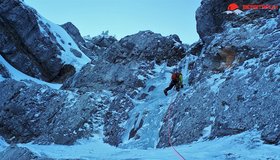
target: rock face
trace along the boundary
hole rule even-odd
[[[4,67],[1,63],[0,65],[0,76],[2,76],[4,78],[10,78],[10,74],[5,67],[5,65]]]
[[[63,48],[56,40],[55,36],[59,36],[58,33],[51,32],[48,26],[44,26],[42,22],[39,21],[36,11],[28,7],[23,5],[22,1],[16,0],[11,1],[9,0],[5,0],[0,2],[0,45],[1,55],[12,65],[16,68],[24,73],[33,77],[39,78],[46,81],[56,81],[69,72],[61,72],[64,68],[64,63],[60,57],[61,55],[61,51]],[[70,72],[74,71],[75,73],[75,68],[71,68]],[[43,27],[45,32],[42,31],[42,25]]]
[[[72,23],[70,22],[68,22],[60,26],[64,28],[67,33],[68,33],[78,46],[80,50],[84,52],[89,58],[94,59],[94,53],[86,46],[86,42],[84,38],[81,36],[80,32],[76,26]],[[75,51],[77,50],[73,50],[74,55],[76,53],[80,54],[82,53]]]
[[[124,91],[129,93],[136,89],[140,87],[144,87],[145,85],[143,81],[137,77],[138,74],[128,66],[133,66],[133,64],[126,66],[118,64],[111,64],[107,62],[99,62],[94,65],[90,64],[87,65],[78,73],[65,82],[63,88],[68,89],[73,88],[77,88],[81,91],[83,92],[100,90],[108,89],[115,92],[123,93]]]
[[[112,37],[106,37],[102,36],[96,37],[86,42],[87,46],[91,48],[96,53],[97,59],[93,64],[88,64],[83,67],[81,71],[70,78],[65,82],[62,88],[69,90],[78,90],[82,93],[96,91],[108,90],[112,92],[113,96],[112,102],[109,106],[108,110],[104,119],[104,141],[112,145],[117,146],[122,142],[123,133],[128,129],[121,125],[129,119],[128,113],[135,107],[131,100],[135,98],[145,100],[148,94],[140,94],[141,90],[146,87],[146,80],[150,79],[153,75],[153,70],[157,64],[167,63],[167,65],[173,65],[179,62],[185,55],[185,47],[176,35],[165,37],[150,31],[143,31],[124,38],[118,41]],[[136,136],[137,129],[132,132],[132,137]]]
[[[280,37],[279,26],[279,16],[278,11],[264,11],[265,14],[258,11],[247,11],[239,15],[223,15],[215,17],[223,7],[225,9],[229,2],[212,1],[204,0],[201,7],[197,11],[197,24],[201,39],[203,40],[202,49],[198,50],[197,56],[196,60],[188,72],[190,72],[189,83],[191,85],[184,95],[178,96],[174,102],[168,108],[172,110],[169,126],[171,130],[173,144],[180,144],[189,143],[200,139],[208,139],[240,133],[248,130],[255,129],[260,131],[263,139],[266,143],[279,144],[280,138],[279,129],[280,117],[279,89],[279,83],[280,79],[279,70],[279,58],[280,54],[279,49]],[[236,54],[232,67],[217,71],[216,69],[222,66],[225,61],[217,55],[219,46],[233,46],[235,50]],[[169,146],[168,139],[168,124],[166,120],[160,132],[160,141],[157,147],[164,147]],[[191,47],[189,52],[195,51],[195,46]]]
[[[279,99],[280,83],[280,20],[279,11],[246,11],[239,15],[223,14],[230,2],[203,0],[202,5],[197,11],[197,27],[201,40],[189,46],[183,45],[177,35],[164,37],[150,31],[142,31],[136,34],[124,37],[119,41],[113,37],[103,35],[83,40],[77,28],[71,22],[63,25],[66,30],[78,44],[80,48],[70,48],[75,44],[67,42],[56,32],[52,32],[54,26],[50,23],[43,22],[35,11],[25,6],[19,0],[11,1],[5,0],[0,2],[0,45],[1,55],[16,68],[29,75],[49,81],[64,81],[62,89],[53,89],[48,86],[35,83],[30,80],[20,81],[13,80],[13,75],[6,70],[10,68],[0,65],[0,134],[9,143],[21,143],[32,142],[40,144],[73,144],[77,139],[102,134],[106,143],[123,148],[134,146],[138,148],[159,147],[169,147],[169,129],[171,133],[171,140],[173,145],[183,144],[236,134],[249,130],[257,129],[266,143],[279,144],[280,140],[280,104]],[[173,92],[166,97],[162,91],[169,83],[170,73],[175,66],[180,66],[183,70],[184,80],[188,80],[188,84],[177,94]],[[69,59],[74,61],[84,56],[80,49],[85,51],[92,60],[90,64],[84,65],[77,73],[74,66],[64,63],[62,51],[73,54]],[[8,158],[13,154],[22,155],[28,159],[37,159],[36,155],[23,148],[9,148],[0,154]],[[220,54],[226,47],[231,49],[233,63],[227,61],[227,55]],[[262,3],[264,1],[243,1],[242,3]],[[271,3],[276,1],[267,1]]]
[[[90,136],[94,133],[100,131],[100,126],[104,125],[105,142],[117,146],[122,142],[122,136],[127,129],[122,125],[130,118],[128,112],[135,107],[132,99],[144,100],[150,95],[139,91],[146,87],[145,81],[153,77],[155,65],[166,63],[170,66],[179,62],[185,55],[185,47],[176,35],[165,37],[150,31],[143,31],[124,38],[119,41],[111,36],[98,36],[84,41],[81,37],[79,31],[73,24],[69,23],[62,25],[68,33],[85,53],[93,60],[92,64],[85,65],[79,72],[70,64],[66,64],[60,58],[64,56],[61,52],[73,53],[73,57],[66,57],[73,61],[84,56],[79,49],[71,48],[74,44],[67,41],[57,32],[58,28],[38,15],[35,10],[23,5],[19,0],[14,1],[4,1],[0,3],[1,11],[0,21],[1,33],[1,54],[7,62],[28,75],[48,81],[65,81],[61,90],[57,90],[28,81],[20,82],[10,79],[11,77],[4,66],[0,66],[1,76],[8,79],[0,82],[1,89],[0,108],[0,133],[8,143],[23,143],[33,141],[40,144],[54,143],[59,144],[72,144],[79,138]],[[137,137],[139,126],[131,131],[130,137]],[[24,23],[28,27],[22,27]]]
[[[61,25],[73,39],[78,45],[84,45],[85,41],[82,37],[78,29],[75,25],[70,22],[68,22],[66,23],[62,25]]]
[[[109,109],[106,113],[105,117],[104,118],[105,125],[104,130],[104,134],[105,138],[104,140],[105,142],[115,146],[118,146],[121,142],[122,144],[122,140],[123,132],[127,129],[120,126],[119,125],[124,122],[128,120],[129,118],[128,114],[130,110],[134,108],[134,105],[131,100],[127,97],[123,96],[124,97],[118,96],[117,98],[113,100],[109,107]]]
[[[249,4],[277,4],[277,1],[272,0],[266,1],[268,0],[231,0],[224,2],[220,3],[222,2],[218,0],[202,0],[201,5],[196,12],[197,30],[198,33],[201,39],[205,42],[209,42],[214,38],[214,34],[223,32],[226,29],[223,27],[225,22],[229,19],[236,19],[235,15],[228,16],[228,15],[224,13],[227,9],[229,4],[234,3],[238,4],[240,9],[242,10],[242,5]],[[258,11],[253,14],[250,17],[250,21],[258,17],[263,17],[267,15],[267,12],[262,10],[263,11]],[[244,19],[246,22],[248,19],[247,20]]]
[[[140,90],[145,87],[145,79],[139,78],[143,75],[147,77],[148,73],[147,71],[150,65],[145,63],[141,65],[135,62],[127,65],[118,64],[114,64],[104,61],[100,61],[94,65],[90,64],[86,65],[81,71],[64,83],[63,88],[70,90],[74,90],[78,89],[80,93],[91,92],[95,92],[104,90],[108,90],[112,92],[113,96],[113,101],[107,106],[109,107],[105,114],[104,121],[104,141],[112,145],[117,146],[122,142],[123,133],[127,129],[120,125],[125,122],[129,119],[128,112],[135,107],[134,106],[130,99],[135,98]]]
[[[89,136],[95,129],[93,125],[92,120],[103,115],[100,111],[105,110],[106,106],[105,105],[106,97],[101,98],[100,102],[93,100],[99,97],[89,93],[81,95],[82,96],[73,93],[51,89],[49,87],[36,84],[25,85],[27,84],[8,79],[0,83],[1,88],[0,117],[0,133],[9,143],[26,142],[35,141],[35,143],[44,144],[54,143],[61,144],[71,144],[79,138]]]
[[[223,14],[223,24],[221,27],[223,28],[223,32],[212,32],[211,35],[215,35],[212,37],[212,41],[204,42],[204,52],[203,56],[207,57],[203,59],[201,57],[196,64],[198,66],[192,72],[196,74],[192,75],[191,73],[191,80],[198,81],[204,77],[203,75],[207,76],[207,71],[213,71],[220,65],[220,61],[217,57],[218,49],[219,46],[234,46],[237,53],[236,61],[240,64],[249,59],[254,58],[260,58],[260,55],[271,50],[277,49],[279,34],[280,33],[272,31],[279,29],[279,16],[278,11],[271,10],[273,11],[265,11],[260,13],[259,11],[248,11],[238,16],[232,15]],[[279,53],[277,52],[274,54],[270,54],[267,58],[273,58]],[[206,26],[202,22],[198,21],[197,26]],[[203,36],[202,38],[209,38],[209,36]],[[198,9],[197,14],[201,14]]]
[[[87,55],[93,59],[99,58],[100,59],[105,59],[111,63],[115,63],[126,64],[133,60],[142,61],[155,61],[159,64],[161,64],[167,60],[168,66],[175,65],[178,61],[184,57],[185,55],[186,46],[182,44],[181,41],[177,35],[172,35],[167,37],[163,37],[162,35],[154,33],[150,31],[141,31],[138,33],[133,35],[127,36],[118,41],[112,36],[99,36],[91,38],[86,40],[86,48],[90,49],[94,53],[95,57],[92,55]]]
[[[111,45],[115,42],[117,42],[117,39],[115,37],[106,35],[100,35],[92,38],[91,37],[85,38],[86,40],[85,46],[91,53],[87,55],[92,59],[98,61],[98,57],[103,54],[104,51]]]
[[[181,59],[185,56],[185,49],[181,43],[180,39],[177,35],[173,35],[168,37],[163,37],[159,34],[156,34],[150,31],[142,31],[137,34],[125,37],[118,42],[120,43],[115,43],[112,45],[105,51],[104,56],[109,62],[114,63],[120,63],[125,64],[131,61],[137,59],[137,60],[156,61],[158,65],[166,61],[167,61],[168,65],[170,66],[174,65]]]
[[[165,62],[170,65],[180,62],[178,61],[185,56],[185,48],[178,37],[175,35],[168,37],[163,37],[159,34],[156,34],[149,31],[144,31],[137,34],[125,37],[119,41],[117,41],[111,37],[104,37],[100,39],[93,38],[91,42],[86,42],[103,49],[103,51],[100,50],[98,57],[99,61],[94,62],[94,64],[87,64],[81,71],[64,83],[63,87],[64,89],[77,88],[86,91],[97,89],[101,90],[106,88],[113,91],[122,93],[125,89],[127,93],[132,93],[136,89],[140,87],[145,87],[144,82],[140,79],[138,75],[147,76],[144,69],[150,69],[154,67],[154,63],[151,61],[161,64]]]

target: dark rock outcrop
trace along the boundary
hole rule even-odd
[[[81,35],[78,29],[75,25],[70,22],[68,22],[66,23],[62,25],[61,25],[65,30],[72,38],[78,45],[84,45],[85,43],[85,41]]]

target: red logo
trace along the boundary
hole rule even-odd
[[[234,10],[239,9],[239,6],[235,3],[231,3],[228,7],[228,11],[236,11]]]

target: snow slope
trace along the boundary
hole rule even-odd
[[[55,89],[59,89],[62,85],[63,84],[54,84],[46,82],[43,81],[29,76],[19,71],[8,63],[0,54],[0,64],[2,64],[7,70],[9,72],[12,79],[19,81],[28,80],[26,81],[30,80],[39,84],[46,85],[50,87]],[[4,79],[0,74],[0,81],[3,81]]]
[[[68,33],[60,26],[48,20],[42,16],[40,15],[38,15],[38,23],[40,27],[41,32],[45,34],[44,35],[48,37],[49,35],[46,30],[47,29],[51,31],[51,34],[52,32],[56,39],[56,40],[63,49],[61,49],[61,53],[60,57],[65,64],[70,64],[74,66],[76,70],[76,71],[80,71],[81,68],[91,60],[82,52],[74,41]],[[81,53],[81,57],[78,57],[74,55],[71,51],[71,50],[75,50]]]
[[[230,159],[241,160],[268,160],[266,159],[275,160],[280,159],[280,146],[276,146],[264,144],[260,139],[260,134],[256,131],[252,131],[248,132],[245,132],[238,135],[230,136],[217,139],[210,141],[205,141],[195,142],[189,145],[182,145],[175,148],[187,159],[192,160],[221,160],[225,159],[230,160]],[[178,159],[171,148],[157,149],[149,149],[145,150],[139,149],[122,149],[110,146],[102,142],[102,139],[96,138],[95,139],[81,140],[76,144],[72,146],[54,145],[40,145],[28,143],[29,144],[19,144],[20,147],[26,147],[39,155],[54,158],[65,158],[63,159],[72,158],[94,160],[126,160],[130,159],[145,160],[173,160]],[[0,148],[5,144],[2,139]]]

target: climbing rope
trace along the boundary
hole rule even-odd
[[[170,117],[173,105],[171,105],[168,111],[168,138],[169,144],[178,158],[181,160],[185,160],[185,159],[175,148],[172,144],[171,137],[171,129],[170,124],[169,120],[170,122]]]

